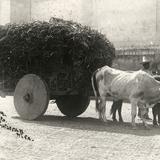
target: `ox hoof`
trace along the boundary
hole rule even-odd
[[[156,127],[158,127],[158,123],[157,122],[153,122],[153,126]]]
[[[117,123],[117,119],[113,119],[113,122]]]
[[[125,122],[121,119],[118,121],[121,123]]]
[[[144,126],[146,130],[150,130],[151,128],[147,125],[148,126]]]
[[[102,120],[105,124],[107,121],[107,119],[103,120]]]
[[[137,126],[132,126],[132,130],[137,130]]]
[[[160,126],[158,125],[153,124],[154,129],[155,128],[159,128]]]
[[[107,122],[107,119],[104,119],[100,118],[100,121],[105,122],[103,123]]]
[[[153,122],[153,127],[158,128],[160,127],[160,123],[156,123],[158,122],[154,123]]]

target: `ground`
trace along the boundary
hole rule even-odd
[[[103,123],[98,120],[97,114],[95,111],[95,102],[92,100],[87,110],[83,114],[78,117],[74,119],[70,119],[62,115],[55,104],[50,103],[48,107],[47,111],[42,118],[36,121],[26,121],[21,119],[16,112],[14,108],[13,101],[13,97],[9,96],[5,98],[0,98],[0,111],[3,111],[7,116],[6,118],[7,124],[15,128],[23,129],[24,133],[33,139],[35,141],[31,141],[20,138],[16,135],[16,132],[12,132],[4,128],[0,128],[0,160],[70,160],[119,160],[123,159],[130,160],[160,160],[160,128],[153,128],[151,122],[149,122],[151,129],[147,130],[143,127],[141,122],[137,117],[136,122],[138,125],[138,129],[134,131],[131,127],[130,120],[131,119],[130,112],[130,104],[124,104],[123,106],[122,113],[125,123],[122,124],[118,123],[113,123],[110,116],[109,111],[112,102],[107,102],[107,113],[106,113],[108,121],[107,123]],[[152,116],[151,109],[150,110],[150,116]]]

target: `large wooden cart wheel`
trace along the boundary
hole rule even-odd
[[[81,114],[86,110],[88,106],[90,101],[89,96],[77,95],[69,95],[65,96],[60,96],[56,99],[56,103],[60,111],[65,115],[69,117],[75,117]]]
[[[46,110],[48,106],[49,101],[49,97],[47,87],[44,81],[38,76],[34,74],[27,74],[19,80],[15,89],[14,96],[14,102],[15,108],[18,114],[24,119],[28,120],[32,120],[36,119],[45,113]]]

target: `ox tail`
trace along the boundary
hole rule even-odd
[[[99,95],[100,96],[98,88],[97,80],[96,79],[96,75],[98,71],[97,69],[92,75],[91,81],[93,90],[94,92],[96,103],[96,111],[100,110],[98,108],[99,105],[98,100]]]

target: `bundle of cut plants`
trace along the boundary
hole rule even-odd
[[[45,79],[53,74],[53,72],[57,71],[63,68],[65,69],[70,68],[71,72],[73,76],[73,82],[75,87],[79,89],[90,86],[90,81],[91,75],[96,69],[105,65],[111,66],[113,58],[115,57],[115,51],[114,47],[106,37],[98,31],[74,22],[55,18],[51,18],[49,22],[41,21],[36,21],[28,23],[22,24],[10,24],[0,28],[6,28],[0,30],[0,35],[2,35],[0,41],[0,66],[1,70],[0,76],[0,80],[3,78],[5,82],[12,87],[14,87],[18,80],[24,75],[29,73],[33,73],[37,74],[41,76]]]
[[[7,28],[8,28],[6,24],[6,26],[0,25],[0,39],[5,36]]]

